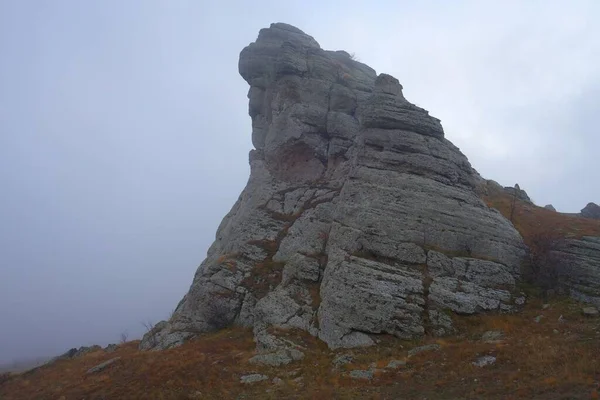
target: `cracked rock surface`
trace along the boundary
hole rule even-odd
[[[270,328],[296,328],[317,336],[333,348],[373,345],[373,335],[384,333],[410,339],[428,332],[442,335],[453,331],[451,313],[469,314],[493,310],[509,310],[513,304],[512,294],[525,250],[521,236],[501,214],[487,207],[474,191],[481,179],[458,148],[446,139],[440,121],[404,98],[399,80],[352,59],[347,52],[322,50],[315,39],[292,26],[278,23],[260,31],[258,39],[240,52],[239,71],[250,87],[248,94],[254,149],[249,152],[251,174],[244,190],[217,230],[216,238],[170,321],[162,322],[140,342],[143,349],[172,347],[199,333],[216,330],[233,323],[254,328],[258,350],[269,352],[294,345],[275,335]]]

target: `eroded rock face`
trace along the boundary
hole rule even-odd
[[[287,24],[273,24],[240,53],[239,72],[250,86],[248,95],[254,148],[250,153],[251,174],[246,188],[219,227],[214,242],[194,278],[188,294],[182,299],[170,321],[164,322],[142,340],[141,348],[168,348],[198,333],[218,329],[231,323],[253,327],[259,350],[271,350],[288,345],[285,340],[270,334],[269,327],[299,328],[324,340],[331,348],[373,345],[372,334],[387,333],[403,338],[415,338],[429,331],[438,334],[453,332],[451,312],[467,314],[483,311],[511,309],[512,293],[525,249],[520,235],[500,213],[487,207],[474,192],[481,179],[458,148],[445,139],[440,121],[405,99],[399,81],[352,59],[345,51],[323,51],[312,37]]]
[[[600,206],[592,202],[589,202],[581,211],[581,216],[585,218],[598,219],[600,219]]]
[[[567,239],[561,242],[559,248],[555,251],[562,265],[566,266],[566,270],[561,276],[561,285],[566,287],[572,297],[581,301],[594,304],[600,308],[600,237],[587,236],[580,239]]]

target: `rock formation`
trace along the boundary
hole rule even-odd
[[[547,204],[549,205],[545,205],[544,208],[551,211],[555,211],[556,213],[556,211],[555,207],[551,204]]]
[[[515,186],[513,187],[505,187],[504,190],[509,194],[512,196],[516,196],[516,198],[520,200],[528,203],[532,203],[526,191],[520,188],[519,184],[515,184]]]
[[[589,236],[585,236],[579,239],[566,239],[562,241],[554,252],[563,269],[561,272],[561,286],[567,289],[570,296],[580,301],[594,304],[600,308],[600,237]]]
[[[248,94],[254,149],[250,151],[251,174],[245,189],[218,229],[215,240],[194,278],[193,283],[169,321],[160,322],[140,343],[142,349],[172,347],[197,334],[232,324],[253,327],[259,351],[286,346],[285,340],[273,335],[269,327],[297,328],[319,337],[332,348],[371,345],[375,334],[386,333],[402,338],[416,338],[427,332],[442,334],[453,331],[450,312],[465,314],[513,308],[512,294],[526,248],[518,232],[500,213],[487,207],[474,191],[481,179],[458,148],[446,139],[440,121],[404,99],[400,82],[390,75],[378,74],[343,51],[324,51],[313,38],[287,24],[274,24],[260,31],[258,39],[240,52],[239,72],[250,86]]]
[[[600,206],[592,202],[589,202],[581,211],[580,215],[585,218],[598,219],[600,219]]]

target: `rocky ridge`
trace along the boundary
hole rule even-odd
[[[513,292],[526,249],[518,232],[500,213],[486,206],[475,191],[482,180],[459,149],[446,139],[440,121],[404,98],[399,80],[352,59],[347,52],[322,50],[316,40],[295,27],[280,23],[261,30],[257,39],[240,53],[239,72],[250,86],[248,94],[254,149],[250,151],[251,176],[244,190],[217,230],[216,239],[196,273],[192,285],[169,321],[162,321],[141,340],[140,349],[171,348],[198,334],[234,324],[253,328],[258,349],[267,351],[296,346],[275,335],[272,328],[298,328],[320,338],[332,348],[373,345],[373,334],[386,333],[402,338],[416,338],[428,332],[440,335],[454,331],[449,313],[470,314],[485,311],[513,309]]]

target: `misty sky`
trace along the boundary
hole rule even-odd
[[[447,137],[461,148],[481,175],[507,186],[518,182],[538,205],[553,204],[559,211],[577,212],[591,200],[600,204],[598,111],[600,100],[600,6],[599,1],[330,1],[326,7],[319,1],[124,1],[0,0],[0,362],[26,357],[57,354],[75,346],[116,342],[124,330],[133,338],[143,333],[141,322],[165,319],[187,290],[223,216],[227,213],[247,181],[251,126],[247,111],[247,86],[236,70],[240,50],[256,38],[259,29],[277,21],[293,24],[316,38],[324,49],[344,49],[377,70],[395,75],[403,85],[406,98],[442,120]]]

